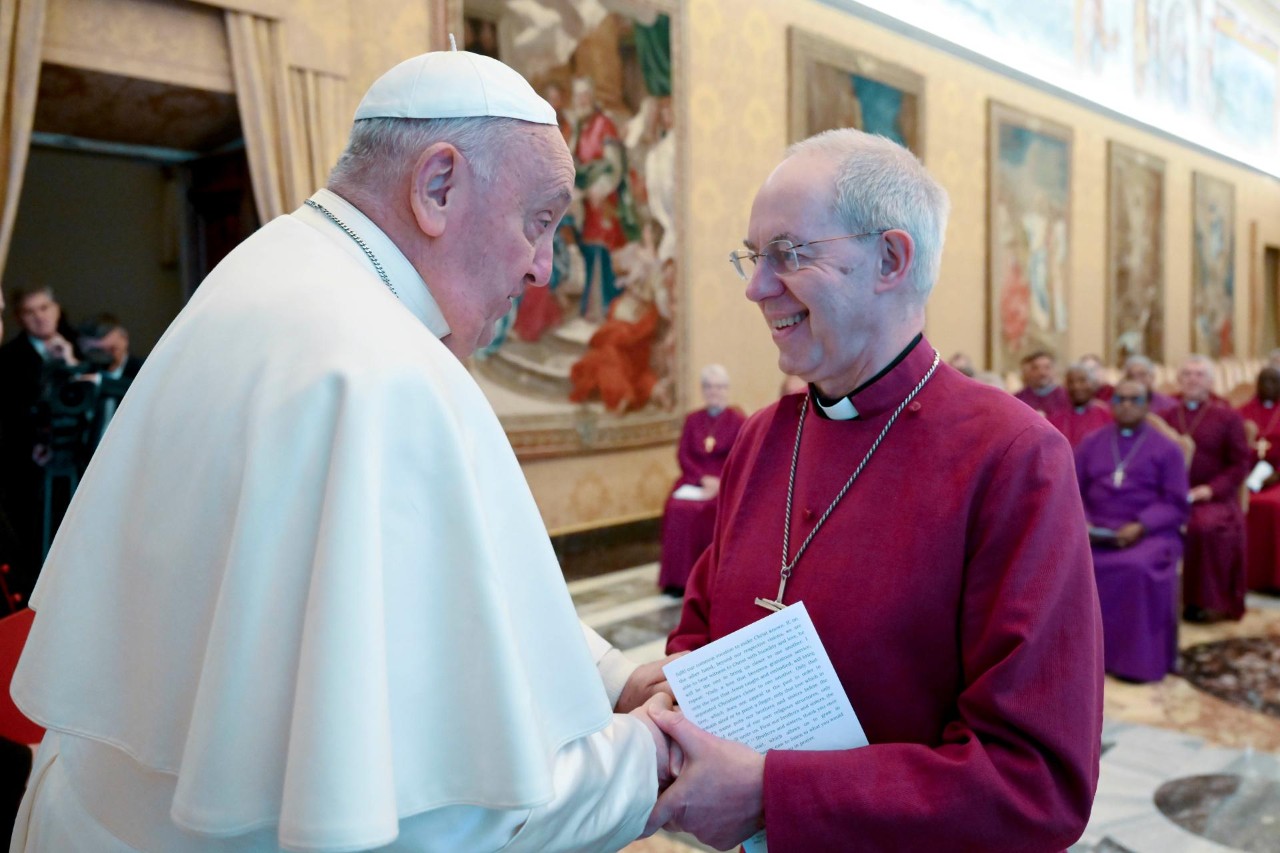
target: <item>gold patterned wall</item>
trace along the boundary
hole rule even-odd
[[[750,408],[771,400],[779,382],[773,348],[756,310],[746,302],[723,257],[743,238],[753,192],[783,154],[787,139],[787,27],[795,25],[911,69],[925,76],[925,162],[951,194],[953,209],[939,282],[930,304],[927,335],[945,355],[960,349],[982,359],[986,353],[987,101],[993,99],[1071,126],[1075,132],[1071,222],[1072,238],[1068,356],[1105,351],[1107,140],[1111,138],[1167,159],[1166,258],[1167,350],[1176,359],[1190,347],[1191,225],[1191,172],[1202,171],[1235,184],[1237,193],[1237,348],[1247,354],[1253,343],[1251,268],[1260,267],[1262,245],[1280,245],[1280,183],[1008,79],[859,18],[811,1],[780,3],[769,0],[689,0],[688,90],[692,108],[691,169],[692,178],[690,299],[693,314],[689,370],[710,361],[722,361],[734,376],[738,399]],[[1258,227],[1257,249],[1250,254],[1249,224]]]
[[[914,70],[925,77],[925,162],[952,195],[953,211],[939,284],[931,301],[927,333],[944,354],[961,349],[982,359],[986,353],[987,103],[990,98],[1071,126],[1074,130],[1069,355],[1104,351],[1106,275],[1106,146],[1110,138],[1166,159],[1166,346],[1173,359],[1187,352],[1190,338],[1191,172],[1201,171],[1235,184],[1237,196],[1237,346],[1246,353],[1252,347],[1256,281],[1251,281],[1264,245],[1280,245],[1280,186],[1276,181],[1056,98],[812,0],[683,0],[680,34],[682,125],[686,126],[687,224],[688,387],[696,388],[699,367],[714,360],[728,367],[736,401],[749,411],[774,399],[781,378],[767,330],[726,261],[727,252],[741,243],[754,191],[781,158],[787,141],[788,87],[787,28],[795,25]],[[134,63],[105,70],[149,76],[142,64],[152,61],[155,73],[186,75],[185,82],[230,90],[224,42],[207,5],[167,0],[50,0],[48,46],[62,60]],[[290,62],[346,76],[351,110],[368,84],[393,64],[438,43],[449,0],[253,0],[261,10],[280,8],[285,19],[303,21],[289,29]],[[658,513],[676,471],[673,446],[529,462],[524,467],[548,527],[559,531]],[[132,38],[103,39],[137,18]],[[183,18],[196,22],[181,38],[173,32]],[[229,0],[224,5],[245,9],[247,0]]]

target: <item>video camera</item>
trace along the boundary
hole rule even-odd
[[[118,404],[132,381],[128,378],[110,378],[104,372],[110,368],[113,358],[101,345],[102,329],[94,324],[88,324],[79,330],[77,344],[82,360],[74,366],[56,360],[46,363],[38,406],[46,444],[56,458],[65,463],[69,462],[82,471],[97,444],[102,432],[101,419],[105,401],[112,400]]]

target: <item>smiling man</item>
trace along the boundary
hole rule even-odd
[[[813,393],[785,398],[749,418],[724,467],[714,539],[692,572],[681,620],[669,639],[668,650],[691,650],[803,600],[871,745],[848,751],[771,751],[764,755],[699,730],[678,712],[657,712],[655,719],[683,747],[684,765],[659,802],[652,823],[690,831],[721,850],[765,827],[770,850],[905,849],[1062,850],[1085,828],[1097,778],[1102,691],[1101,632],[1084,519],[1068,443],[1041,416],[1008,395],[967,378],[942,361],[922,333],[926,300],[938,274],[948,209],[947,195],[911,153],[884,138],[838,129],[797,144],[757,192],[744,249],[731,256],[777,348],[779,369],[810,382]]]
[[[575,170],[552,109],[511,69],[482,55],[430,53],[401,64],[376,81],[359,106],[348,146],[325,188],[294,212],[268,223],[215,269],[161,340],[124,399],[67,516],[32,602],[38,617],[14,681],[13,695],[26,714],[48,728],[15,833],[13,851],[502,850],[618,849],[642,831],[667,764],[664,739],[644,712],[615,716],[649,688],[657,670],[627,667],[616,651],[580,628],[542,521],[498,420],[460,360],[493,338],[495,324],[525,288],[548,283],[554,229],[569,203]]]

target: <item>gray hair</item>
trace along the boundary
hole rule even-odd
[[[979,382],[999,389],[1007,392],[1004,379],[997,373],[993,371],[980,371],[975,374],[974,379]]]
[[[437,119],[417,119],[381,117],[356,120],[345,149],[330,174],[328,184],[332,188],[354,185],[383,186],[398,179],[424,149],[436,143],[447,142],[460,150],[480,182],[487,184],[494,176],[507,144],[527,122],[505,117],[476,117]]]
[[[911,282],[921,304],[928,298],[938,275],[950,206],[948,194],[910,151],[885,137],[847,128],[826,131],[790,146],[788,157],[803,153],[822,154],[836,162],[835,211],[851,234],[884,229],[902,229],[912,236],[916,250]]]
[[[722,365],[713,363],[703,367],[700,373],[700,383],[704,384],[718,380],[727,384],[730,380],[728,372]]]
[[[1084,359],[1079,359],[1068,366],[1067,372],[1078,371],[1082,372],[1091,385],[1095,386],[1099,385],[1099,377],[1098,375],[1099,367],[1096,363],[1088,361]]]
[[[1196,364],[1201,365],[1207,368],[1212,372],[1214,365],[1212,359],[1203,354],[1193,353],[1186,356],[1183,360],[1182,365]]]
[[[1154,363],[1149,357],[1139,354],[1135,354],[1128,357],[1124,363],[1124,369],[1127,371],[1130,366],[1141,366],[1154,371]]]

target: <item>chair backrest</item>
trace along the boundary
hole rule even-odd
[[[1146,422],[1164,435],[1172,440],[1182,448],[1184,455],[1184,461],[1189,471],[1195,454],[1195,443],[1191,436],[1182,434],[1175,429],[1162,418],[1154,413],[1149,412],[1146,416]]]
[[[1237,383],[1225,396],[1229,404],[1233,408],[1238,408],[1248,402],[1253,396],[1255,392],[1255,383],[1245,381]]]
[[[1259,427],[1255,422],[1248,420],[1244,420],[1244,428],[1247,445],[1250,451],[1251,455],[1255,453],[1255,449],[1259,433]],[[1242,483],[1240,487],[1240,500],[1242,509],[1247,515],[1249,505],[1250,493],[1246,483]]]
[[[0,735],[20,743],[37,743],[43,738],[44,729],[25,717],[12,701],[9,691],[11,681],[35,615],[29,608],[0,619]]]

